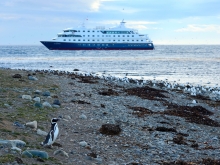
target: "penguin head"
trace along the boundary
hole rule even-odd
[[[58,121],[60,120],[57,118],[52,118],[51,120],[51,124],[53,124],[57,122]]]

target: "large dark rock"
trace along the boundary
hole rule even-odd
[[[100,133],[108,135],[118,135],[121,131],[121,129],[119,125],[111,124],[103,124],[101,128],[99,129]]]
[[[15,78],[19,78],[23,77],[19,74],[16,74],[11,77]]]

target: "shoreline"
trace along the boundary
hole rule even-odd
[[[61,71],[35,70],[21,70],[5,69],[0,68],[1,85],[0,88],[0,110],[2,114],[1,121],[0,139],[7,140],[17,139],[25,141],[28,145],[22,148],[22,152],[28,149],[41,150],[47,152],[51,159],[43,160],[43,162],[35,158],[22,158],[20,154],[16,152],[7,146],[0,149],[1,156],[12,154],[14,159],[10,163],[17,157],[24,162],[44,164],[57,164],[61,163],[66,164],[110,164],[167,164],[176,162],[183,163],[198,162],[203,163],[210,161],[213,163],[220,162],[217,158],[220,152],[220,97],[219,88],[213,89],[205,89],[188,86],[173,85],[167,82],[154,82],[150,80],[145,82],[126,78],[120,80],[114,77],[99,77],[94,72],[94,75],[77,72],[73,73]],[[22,128],[18,128],[12,124],[16,121],[22,124],[35,120],[39,123],[37,128],[47,132],[50,127],[49,121],[51,117],[60,117],[61,121],[58,123],[60,132],[54,149],[43,148],[39,144],[45,137],[28,127]],[[119,125],[121,131],[114,135],[105,134],[101,129],[103,124]],[[40,98],[40,104],[49,103],[52,107],[34,107],[36,100],[36,96]],[[54,100],[59,100],[60,105],[54,106]],[[23,99],[22,95],[29,95],[31,99]],[[43,92],[49,92],[50,96],[44,96]],[[18,73],[21,77],[13,78]],[[61,154],[62,147],[66,154]]]

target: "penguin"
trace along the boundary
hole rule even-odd
[[[52,119],[51,120],[51,128],[47,136],[46,137],[45,141],[40,144],[43,146],[48,146],[52,147],[52,145],[55,141],[59,133],[59,130],[57,122],[58,121],[60,120],[58,118],[54,118]]]

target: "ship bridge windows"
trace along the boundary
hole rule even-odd
[[[62,30],[65,32],[77,32],[77,30]]]
[[[83,37],[80,35],[58,35],[58,37]]]
[[[132,32],[130,31],[100,31],[104,34],[130,34]]]

